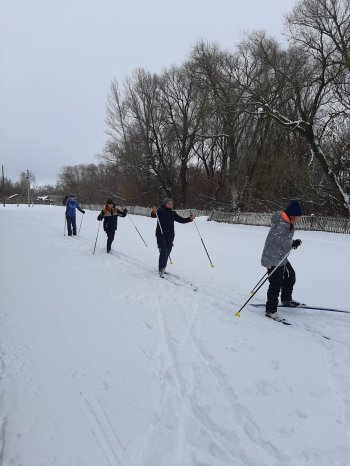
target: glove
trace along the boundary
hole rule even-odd
[[[86,211],[82,210],[82,214],[85,214],[85,212]]]
[[[123,212],[125,215],[126,216],[128,212],[128,209],[126,208],[124,208]]]
[[[97,218],[98,221],[102,221],[103,217],[102,213],[101,212]]]
[[[293,240],[292,244],[292,248],[295,249],[296,249],[302,244],[302,240],[298,239],[294,239],[296,240]]]

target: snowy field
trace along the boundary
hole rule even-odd
[[[260,265],[260,257],[268,228],[220,224],[198,219],[198,225],[215,265],[211,268],[193,224],[177,225],[171,272],[182,278],[163,280],[157,276],[157,252],[154,234],[156,220],[137,216],[131,217],[149,244],[146,248],[128,218],[120,218],[112,255],[105,253],[106,236],[101,228],[96,254],[92,255],[98,224],[95,212],[85,212],[80,238],[63,237],[64,208],[48,206],[6,206],[0,210],[1,245],[0,306],[0,385],[0,466],[348,466],[350,462],[350,314],[302,310],[284,310],[280,312],[294,325],[286,326],[265,318],[263,309],[248,306],[237,319],[234,314],[249,295],[249,291],[265,271]],[[296,233],[304,242],[290,259],[298,274],[294,298],[313,305],[329,306],[350,311],[350,236],[301,231]],[[266,292],[265,286],[252,301],[263,304]]]

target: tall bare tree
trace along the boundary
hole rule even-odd
[[[344,215],[350,216],[350,199],[333,169],[330,157],[322,149],[322,138],[329,124],[345,112],[344,106],[335,98],[333,86],[340,70],[330,65],[330,58],[321,45],[318,50],[308,48],[292,43],[287,50],[282,49],[276,41],[266,38],[265,34],[255,34],[245,43],[246,54],[250,56],[251,61],[261,63],[257,69],[253,83],[249,87],[242,83],[245,90],[247,99],[261,116],[265,115],[277,122],[291,132],[296,132],[307,140],[312,155],[319,163],[328,181],[334,189],[334,193],[342,208]]]

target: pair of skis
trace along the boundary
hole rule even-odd
[[[185,287],[190,289],[195,292],[199,291],[198,290],[198,287],[190,282],[187,281],[176,275],[168,273],[169,272],[164,272],[163,274],[159,274],[160,278],[161,278],[176,286]]]
[[[283,305],[277,306],[281,308],[294,309],[296,309],[303,308],[308,310],[323,311],[329,312],[348,313],[350,314],[350,311],[331,308],[326,307],[314,306],[309,306],[305,304],[301,304],[298,306],[287,306]],[[266,317],[271,318],[271,319],[284,325],[291,326],[292,324],[285,319],[278,316],[279,317],[274,317],[273,314],[269,315],[266,314]],[[265,307],[265,304],[251,304],[251,306],[256,307]],[[332,339],[320,333],[320,336],[325,339],[330,340]],[[309,329],[305,328],[303,330],[310,331]]]
[[[293,309],[297,309],[301,308],[309,310],[324,311],[328,312],[345,313],[350,313],[350,311],[337,309],[327,307],[315,306],[310,306],[306,304],[301,304],[298,306],[287,306],[283,305],[277,306],[281,308]],[[251,306],[256,307],[265,307],[265,304],[258,303],[260,304],[251,304]]]

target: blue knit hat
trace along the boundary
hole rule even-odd
[[[288,206],[285,210],[285,213],[289,216],[302,216],[302,210],[300,205],[298,201],[294,200],[290,202]]]

